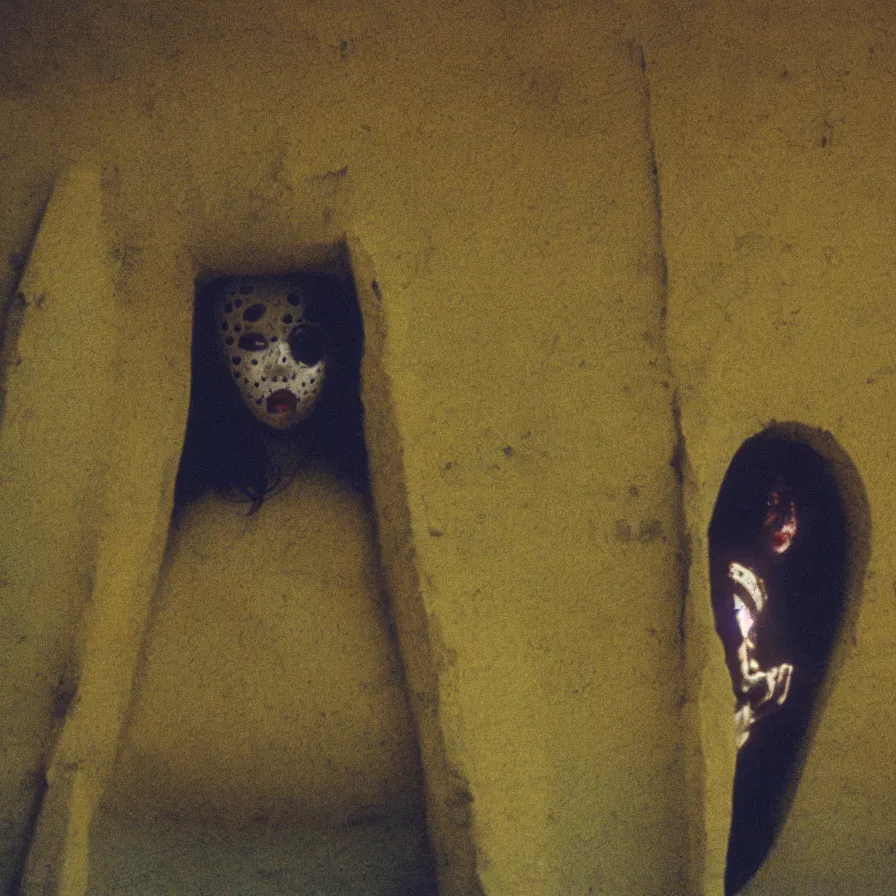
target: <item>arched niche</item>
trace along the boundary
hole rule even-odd
[[[738,893],[761,867],[774,844],[792,804],[808,752],[858,611],[858,594],[868,555],[870,522],[864,490],[855,467],[830,434],[798,424],[776,424],[746,440],[733,457],[720,488],[708,533],[712,599],[717,631],[722,639],[734,691],[739,745],[733,789],[733,806],[725,875],[725,896]],[[791,528],[789,518],[797,524],[790,539],[779,530]],[[750,590],[760,598],[753,603]]]
[[[149,620],[126,728],[111,781],[91,830],[88,893],[129,893],[144,885],[190,891],[227,886],[262,891],[272,858],[280,886],[324,892],[436,893],[436,863],[448,849],[439,818],[425,816],[426,807],[446,800],[425,798],[444,756],[435,719],[408,718],[424,687],[426,657],[407,633],[408,604],[418,603],[407,565],[395,575],[394,525],[381,520],[399,501],[383,506],[383,484],[400,480],[401,471],[385,467],[378,431],[391,423],[375,368],[381,357],[380,322],[348,259],[336,253],[282,275],[200,275],[196,282],[190,414],[175,495],[175,509],[156,602]],[[298,329],[327,332],[329,398],[320,398],[303,432],[278,431],[259,442],[259,427],[228,388],[233,358],[242,350],[240,370],[251,370],[253,342],[240,349],[242,334],[262,332],[253,313],[262,294],[273,312],[303,320],[287,338],[290,354],[311,368],[307,342],[293,343]],[[224,358],[215,333],[226,322],[234,337]],[[225,555],[242,558],[228,574]],[[272,298],[294,288],[282,307]],[[230,686],[228,670],[236,670],[239,688]],[[196,712],[206,699],[219,710]],[[176,720],[159,734],[158,719]],[[239,595],[251,592],[249,613]],[[263,642],[252,643],[264,621]]]

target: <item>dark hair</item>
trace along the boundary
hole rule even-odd
[[[367,475],[359,386],[363,336],[360,313],[351,283],[331,274],[302,273],[290,278],[305,300],[313,306],[320,319],[327,360],[326,386],[309,418],[288,431],[267,430],[249,411],[229,374],[215,337],[215,297],[224,284],[220,278],[197,290],[193,329],[191,395],[187,429],[175,491],[175,502],[177,507],[211,489],[231,499],[250,502],[253,513],[268,493],[279,484],[283,476],[270,459],[267,446],[273,438],[291,442],[306,462],[321,460],[336,474],[362,485]]]

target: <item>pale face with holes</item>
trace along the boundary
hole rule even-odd
[[[290,429],[307,418],[319,399],[326,373],[326,355],[321,324],[311,304],[298,288],[295,280],[287,277],[245,277],[226,281],[218,291],[216,320],[219,344],[233,380],[248,408],[259,421],[276,430]]]

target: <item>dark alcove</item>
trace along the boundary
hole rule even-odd
[[[265,894],[298,893],[430,896],[437,892],[436,870],[426,823],[422,759],[380,558],[365,439],[361,368],[365,345],[361,310],[349,272],[337,270],[280,275],[219,277],[197,286],[190,409],[166,552],[115,772],[92,829],[89,893],[186,892]]]
[[[827,460],[806,443],[776,431],[768,431],[747,440],[735,454],[721,486],[709,530],[711,589],[716,628],[724,644],[735,695],[735,716],[738,746],[725,886],[726,896],[739,892],[760,868],[773,845],[791,804],[808,747],[820,690],[844,616],[848,553],[846,519],[842,499]]]

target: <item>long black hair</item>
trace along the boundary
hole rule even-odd
[[[268,446],[275,440],[287,441],[306,463],[319,459],[338,475],[362,485],[366,481],[367,469],[362,425],[363,415],[360,397],[360,361],[363,350],[363,332],[360,312],[351,282],[332,274],[305,272],[290,277],[291,287],[301,294],[320,322],[327,364],[326,381],[321,395],[309,418],[288,431],[267,430],[250,412],[230,376],[216,337],[216,298],[223,284],[220,278],[198,289],[193,324],[191,394],[187,429],[175,491],[175,503],[178,507],[211,489],[231,499],[249,502],[253,512],[284,477],[271,458]]]

